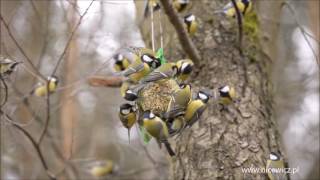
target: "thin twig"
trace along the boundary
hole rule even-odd
[[[191,40],[185,28],[183,23],[175,9],[173,7],[169,0],[160,0],[163,6],[164,10],[168,17],[171,23],[174,27],[176,31],[181,45],[184,50],[189,56],[193,61],[196,65],[199,65],[201,58],[200,54]]]
[[[16,124],[12,123],[11,124],[12,119],[9,115],[5,114],[0,108],[0,113],[5,115],[6,118],[10,120],[11,121],[7,121],[12,125],[20,131],[29,139],[36,151],[39,157],[42,164],[42,165],[46,171],[46,173],[51,180],[56,180],[56,178],[53,174],[49,169],[42,152],[40,148],[37,144],[37,143],[28,131],[27,131],[23,128]]]
[[[27,56],[25,52],[14,37],[8,25],[0,13],[0,18],[5,27],[6,28],[9,35],[15,44],[26,59],[29,64],[30,64],[32,68],[40,78],[40,79],[45,80],[44,76],[42,75],[34,65],[32,62],[32,60]]]
[[[1,110],[2,108],[6,103],[8,98],[8,87],[3,77],[1,76],[3,75],[0,75],[1,83],[4,87],[5,91],[4,100],[1,104],[0,107]]]
[[[318,63],[318,67],[320,70],[320,61],[315,50],[313,48],[311,43],[307,37],[308,36],[310,37],[317,42],[318,42],[318,46],[320,44],[318,40],[306,31],[298,21],[297,17],[294,10],[289,3],[285,2],[284,1],[281,7],[282,9],[285,5],[289,10],[290,12],[294,17],[295,22],[301,32],[301,33],[306,41],[312,52],[315,58],[317,65]]]
[[[238,26],[238,48],[241,60],[241,64],[244,72],[244,82],[242,86],[241,94],[244,98],[246,89],[248,82],[248,80],[247,67],[245,63],[245,57],[242,50],[242,46],[243,28],[243,18],[241,13],[237,5],[235,0],[231,0],[231,2],[233,5],[236,11],[237,22]]]
[[[45,114],[47,114],[45,123],[43,128],[40,134],[39,138],[37,142],[38,145],[40,146],[41,143],[45,134],[46,134],[49,124],[50,120],[50,98],[49,85],[50,85],[49,81],[47,81],[46,86],[46,92],[47,90],[46,99],[46,109],[47,113]]]
[[[232,3],[236,11],[236,14],[238,26],[238,43],[240,54],[242,54],[242,41],[243,31],[243,27],[242,16],[240,11],[237,5],[235,0],[231,0]]]
[[[36,7],[35,2],[34,4],[34,0],[30,0],[31,4],[32,7],[35,13],[35,14],[37,17],[39,24],[42,25],[42,22],[40,14]]]
[[[82,21],[82,20],[87,13],[89,9],[95,0],[92,0],[88,7],[86,8],[85,12],[81,15],[79,20],[75,27],[71,33],[71,34],[64,49],[57,62],[55,66],[53,72],[52,70],[51,76],[54,75],[58,68],[63,58],[66,53],[66,51],[67,51],[73,37],[75,33],[80,25]]]
[[[161,7],[159,10],[159,21],[160,35],[160,46],[163,50],[163,34],[162,23],[162,19],[161,15],[162,11],[161,13]]]

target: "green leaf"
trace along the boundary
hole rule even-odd
[[[165,64],[167,62],[164,56],[163,48],[160,48],[157,50],[156,57],[160,59],[161,64]]]
[[[148,132],[146,132],[144,128],[141,126],[139,126],[139,130],[141,137],[142,137],[145,144],[148,144],[152,138],[153,137],[149,135]]]

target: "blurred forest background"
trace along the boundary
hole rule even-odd
[[[98,160],[112,160],[117,165],[117,172],[107,177],[111,179],[167,179],[174,176],[169,166],[173,163],[164,148],[160,150],[154,140],[145,146],[134,127],[131,131],[131,144],[128,143],[127,132],[118,119],[118,107],[123,102],[118,88],[89,86],[88,79],[93,76],[106,77],[115,75],[112,56],[121,48],[126,46],[151,47],[150,28],[150,18],[143,21],[144,1],[118,0],[103,0],[99,1],[81,0],[57,0],[51,1],[41,0],[1,0],[1,55],[22,62],[11,76],[5,80],[9,91],[8,101],[0,109],[37,140],[48,122],[44,137],[39,145],[46,165],[39,159],[39,154],[24,134],[16,128],[1,115],[1,179],[48,179],[48,174],[62,179],[93,179],[89,173],[87,165]],[[267,37],[261,37],[261,46],[270,58],[270,75],[273,86],[272,91],[274,118],[281,136],[281,141],[290,167],[298,167],[298,173],[291,175],[291,179],[319,179],[319,25],[319,1],[315,0],[300,1],[296,0],[287,0],[287,6],[278,6],[277,1],[253,0],[254,9],[258,15],[260,26],[258,31],[261,35],[267,33]],[[198,17],[199,29],[192,39],[202,56],[215,51],[230,35],[229,46],[236,44],[237,27],[236,20],[219,17],[216,22],[214,11],[223,7],[229,1],[219,0],[193,0],[189,11]],[[186,56],[180,45],[174,28],[162,10],[161,18],[155,16],[156,37],[156,46],[160,47],[158,27],[160,19],[163,27],[164,52],[167,59],[177,60]],[[50,96],[49,102],[44,98],[30,96],[25,98],[40,79],[48,76],[54,71],[59,80],[59,86],[56,92]],[[199,67],[191,81],[197,85],[206,80],[198,76]],[[3,83],[1,89],[1,103],[4,97]],[[221,26],[227,30],[221,32],[217,30]],[[224,67],[234,72],[234,67]],[[213,27],[207,31],[204,27]],[[271,38],[272,42],[263,39]],[[28,61],[33,62],[33,68]],[[215,63],[206,60],[205,63]],[[227,176],[223,179],[233,179]],[[202,71],[209,70],[202,67]],[[191,175],[186,179],[193,179]],[[202,63],[201,67],[207,66]]]

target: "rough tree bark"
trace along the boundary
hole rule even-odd
[[[243,49],[246,58],[242,59],[237,48],[237,26],[234,19],[229,20],[224,17],[214,14],[214,10],[222,7],[226,1],[221,1],[203,0],[201,1],[193,1],[193,7],[191,11],[197,16],[200,27],[196,35],[193,39],[201,54],[202,58],[191,79],[192,87],[209,88],[216,91],[219,86],[228,84],[236,88],[240,102],[235,106],[240,110],[236,112],[235,107],[229,107],[229,112],[224,111],[220,112],[215,100],[211,100],[206,112],[204,113],[199,122],[189,129],[184,131],[176,140],[172,140],[177,156],[173,161],[171,169],[170,179],[266,179],[266,174],[244,174],[241,169],[244,167],[265,167],[270,151],[279,151],[283,154],[280,144],[280,138],[274,118],[272,107],[272,86],[269,77],[269,71],[272,64],[272,54],[276,52],[265,52],[264,46],[259,43],[263,38],[264,44],[273,47],[272,43],[275,38],[272,32],[276,32],[277,24],[267,24],[271,30],[271,34],[260,33],[260,36],[254,37],[254,34],[244,35]],[[279,17],[281,1],[268,1],[269,5],[263,8],[278,8],[271,16]],[[180,54],[170,57],[166,57],[170,60],[175,60],[183,57],[185,55]],[[244,68],[247,71],[248,82],[246,83]],[[181,47],[177,46],[173,51],[180,52]],[[171,43],[179,44],[176,37]],[[246,87],[242,97],[241,92],[245,84]],[[242,60],[247,67],[243,68]],[[260,26],[258,31],[264,31]]]

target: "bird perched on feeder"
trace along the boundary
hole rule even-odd
[[[184,22],[186,26],[188,33],[192,36],[196,33],[198,25],[196,21],[196,19],[195,15],[191,14],[187,15],[184,18]]]
[[[186,80],[190,75],[193,69],[194,64],[192,60],[188,59],[184,59],[177,61],[177,63],[176,64],[178,68],[178,73],[177,77],[178,81],[182,82]]]
[[[124,105],[123,103],[120,107],[118,115],[121,122],[126,129],[127,127],[128,133],[128,139],[130,143],[130,130],[136,121],[137,120],[136,113],[136,109],[133,105],[126,103]]]
[[[191,86],[187,84],[180,84],[178,89],[176,89],[173,93],[170,101],[168,107],[166,114],[165,112],[165,117],[168,118],[173,118],[177,116],[182,115],[185,111],[187,106],[191,99],[192,94],[191,91]]]
[[[9,76],[15,69],[18,64],[22,62],[17,62],[1,56],[0,59],[0,76],[2,77]]]
[[[146,83],[153,82],[166,79],[171,78],[177,75],[178,71],[178,68],[175,63],[165,63],[156,69],[152,71],[152,72],[142,79],[141,80],[142,83]]]
[[[170,156],[174,156],[175,154],[167,140],[168,136],[169,138],[169,133],[168,128],[165,122],[159,117],[154,114],[151,111],[147,110],[149,111],[145,111],[143,115],[143,126],[148,133],[157,140],[158,143],[161,148],[161,143],[164,143]]]
[[[193,100],[190,101],[185,112],[184,118],[186,122],[186,126],[189,127],[191,127],[194,123],[198,121],[203,112],[205,111],[207,103],[209,100],[209,94],[206,93],[202,91],[200,91],[197,93],[197,97]]]
[[[252,1],[250,0],[236,0],[236,4],[240,12],[244,16],[249,12],[252,10]],[[236,15],[236,10],[232,3],[233,2],[229,2],[229,3],[225,5],[223,9],[215,12],[216,13],[222,13],[228,17],[233,17],[233,19]]]
[[[169,135],[172,136],[173,136],[179,133],[185,126],[185,120],[183,115],[179,116],[178,116],[171,120],[167,120],[172,122],[169,122],[169,125],[171,125],[167,127],[170,127],[169,130]]]
[[[130,64],[129,60],[121,54],[119,53],[120,54],[116,54],[114,57],[115,62],[114,67],[115,71],[118,72],[123,71],[128,68],[128,67]]]
[[[133,63],[129,65],[129,66],[123,73],[124,76],[129,77],[129,79],[135,83],[136,83],[141,79],[147,75],[149,74],[152,69],[152,68],[156,68],[156,67],[161,65],[161,63],[156,62],[157,60],[146,54],[141,55],[141,59],[137,57],[135,59]]]
[[[50,94],[55,92],[57,88],[58,84],[58,82],[59,82],[57,77],[55,76],[50,76],[47,78],[47,82],[46,84],[42,83],[38,83],[38,85],[32,90],[31,94],[32,94],[36,96],[41,97],[46,96],[49,91]]]

